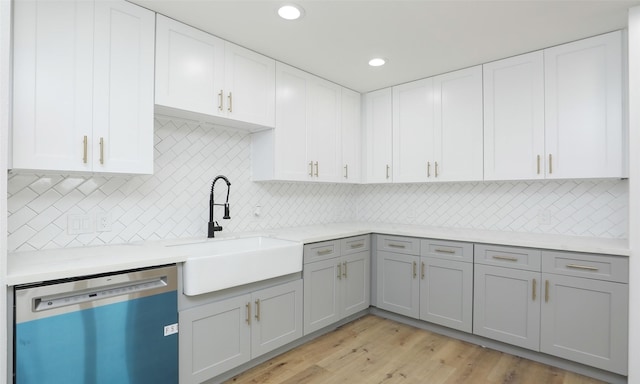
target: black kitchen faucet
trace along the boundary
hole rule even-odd
[[[224,206],[224,214],[223,219],[230,219],[229,210],[229,193],[231,184],[227,178],[222,175],[217,175],[214,179],[211,186],[211,190],[209,206],[210,210],[209,211],[208,234],[208,238],[215,238],[215,231],[222,231],[223,227],[219,225],[217,221],[214,221],[214,205]],[[214,204],[214,188],[215,184],[219,179],[223,179],[227,185],[227,193],[226,202],[223,204]]]

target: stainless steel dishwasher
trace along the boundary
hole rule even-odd
[[[175,265],[135,270],[114,274],[90,276],[15,287],[14,380],[17,384],[43,383],[88,384],[107,383],[111,384],[178,383],[177,286],[177,269]]]

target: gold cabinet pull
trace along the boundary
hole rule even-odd
[[[360,248],[364,247],[364,243],[355,243],[357,244],[352,244],[351,243],[350,248],[354,249],[356,248]]]
[[[342,265],[343,263],[343,269],[342,273],[343,278],[347,279],[347,262],[343,262]]]
[[[347,179],[348,179],[348,164],[344,166],[345,173],[344,174],[344,178]]]
[[[218,94],[219,105],[218,107],[219,111],[222,111],[223,109],[223,91],[222,88]]]
[[[447,249],[436,248],[435,251],[435,252],[442,253],[450,254],[454,254],[456,253],[455,250],[451,250]]]
[[[552,154],[549,154],[549,174],[552,174],[553,170],[552,163]]]
[[[416,261],[413,261],[413,278],[415,279],[417,276],[417,265]]]
[[[491,257],[496,260],[513,261],[518,261],[518,258],[509,256],[505,256],[495,255]]]
[[[313,163],[311,160],[309,163],[309,170],[310,168],[309,175],[311,177],[313,177]]]
[[[423,262],[421,262],[421,279],[424,280],[425,276],[425,263]]]
[[[319,177],[319,164],[317,160],[315,163],[315,177]]]
[[[435,176],[437,179],[438,175],[438,163],[436,160],[435,165]]]
[[[331,252],[332,254],[332,250],[330,249],[325,249],[323,250],[317,251],[317,255],[321,256],[330,254]]]
[[[545,280],[545,303],[548,303],[549,299],[549,280]]]
[[[338,263],[337,268],[337,277],[338,279],[342,279],[342,263]]]
[[[88,154],[87,151],[88,141],[88,137],[85,135],[83,139],[83,163],[87,164],[87,158]]]
[[[229,92],[228,99],[228,112],[232,112],[232,94],[233,93]]]
[[[540,174],[541,167],[540,166],[540,162],[541,158],[540,155],[537,155],[537,174]]]
[[[249,326],[251,323],[251,307],[250,302],[247,302],[246,306],[247,314],[246,321]]]
[[[429,179],[430,175],[430,162],[427,162],[427,176]]]
[[[386,179],[389,179],[390,175],[389,174],[390,167],[387,163],[386,168]]]
[[[532,301],[535,301],[536,299],[537,284],[537,280],[534,278],[532,282]]]
[[[402,244],[398,244],[390,243],[389,242],[388,247],[395,248],[399,248],[403,249],[407,247],[406,246]]]
[[[99,160],[101,165],[105,164],[104,163],[104,141],[103,137],[100,137],[99,143],[100,149],[100,156]]]
[[[567,264],[566,267],[569,268],[585,270],[593,271],[597,271],[600,269],[596,267],[582,265],[572,264]]]
[[[256,299],[255,302],[256,308],[256,312],[255,317],[257,321],[260,321],[260,299]]]

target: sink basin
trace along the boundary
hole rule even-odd
[[[224,289],[302,271],[303,243],[260,236],[256,237],[208,240],[194,243],[178,244],[169,246],[188,256],[183,269],[183,290],[186,295],[192,296]]]

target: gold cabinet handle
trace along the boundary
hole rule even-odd
[[[435,165],[435,176],[437,179],[438,175],[438,163],[436,160]]]
[[[540,155],[537,155],[537,174],[540,174],[541,166],[540,162],[541,158]]]
[[[437,248],[436,247],[435,252],[442,253],[451,254],[455,254],[456,252],[455,250],[443,249]]]
[[[553,170],[552,163],[552,154],[549,154],[549,174],[552,174]]]
[[[342,273],[343,278],[347,279],[347,262],[343,262],[342,265],[343,263],[343,269]]]
[[[532,282],[532,301],[535,301],[536,299],[537,282],[535,278],[534,278]]]
[[[87,164],[87,158],[88,154],[87,151],[88,141],[88,137],[85,135],[83,139],[83,163]]]
[[[415,279],[417,276],[417,264],[414,260],[413,262],[413,278]]]
[[[247,314],[246,321],[249,326],[251,323],[251,307],[250,302],[247,302],[246,306]]]
[[[549,280],[545,280],[545,303],[548,303],[549,299]]]
[[[330,249],[325,249],[323,250],[317,251],[317,255],[321,256],[330,254],[331,252],[332,254],[332,250]]]
[[[399,248],[403,249],[407,247],[406,246],[402,244],[398,244],[390,243],[389,242],[388,247],[395,248]]]
[[[503,256],[495,255],[491,257],[496,260],[513,261],[518,261],[518,258],[509,256]]]
[[[232,94],[233,93],[229,92],[228,99],[228,112],[232,112]]]
[[[430,162],[427,162],[427,176],[429,179],[430,175]]]
[[[344,166],[345,173],[344,174],[344,178],[347,179],[348,179],[348,164]]]
[[[350,248],[354,249],[356,248],[360,248],[364,247],[364,243],[355,243],[357,244],[352,244],[351,243]]]
[[[222,88],[218,94],[219,104],[218,108],[220,112],[221,111],[223,110],[223,91]]]
[[[256,312],[255,317],[257,321],[260,321],[260,299],[256,299],[255,302],[256,308]]]
[[[309,163],[309,170],[310,168],[309,175],[311,177],[313,177],[313,163],[311,160]]]
[[[599,269],[600,268],[589,266],[580,265],[574,264],[567,264],[566,267],[569,268],[585,270],[594,271],[598,271]]]
[[[103,137],[100,137],[99,143],[100,149],[100,156],[99,160],[101,165],[105,164],[104,163],[104,141]]]
[[[338,263],[337,268],[337,277],[338,279],[342,279],[342,263]]]
[[[317,160],[315,163],[315,176],[318,177],[319,177],[319,164]]]
[[[386,179],[389,179],[390,175],[389,174],[390,167],[387,163],[386,168]]]
[[[425,263],[423,262],[421,262],[421,279],[424,280],[425,276]]]

